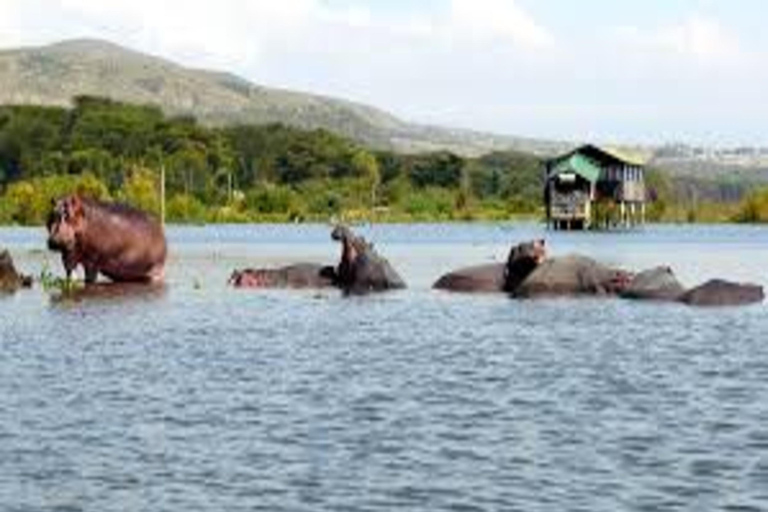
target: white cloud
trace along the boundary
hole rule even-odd
[[[742,63],[746,56],[737,37],[729,32],[717,20],[697,16],[693,16],[678,24],[665,26],[654,30],[644,30],[637,27],[619,27],[614,31],[621,41],[637,49],[658,54],[661,57],[684,59],[700,64],[711,65],[730,65]]]
[[[704,62],[732,62],[741,58],[742,52],[737,38],[728,33],[719,23],[713,20],[698,17],[694,17],[681,24],[663,29],[656,37],[659,45],[683,55],[688,55]]]
[[[132,0],[128,2],[106,2],[99,0],[62,0],[60,4],[67,14],[82,19],[84,25],[97,28],[98,36],[110,38],[111,33],[127,34],[131,41],[116,41],[136,45],[143,49],[171,57],[176,57],[188,55],[200,60],[197,65],[231,66],[251,62],[261,50],[265,41],[290,37],[302,30],[320,10],[319,0],[294,0],[268,1],[222,0],[216,3],[208,2],[190,2],[182,0]]]
[[[691,16],[676,24],[615,29],[595,27],[580,31],[590,8],[560,0],[573,10],[573,29],[557,37],[524,7],[534,0],[437,0],[430,2],[400,2],[383,8],[374,1],[343,0],[0,0],[0,46],[43,44],[74,37],[98,37],[191,66],[222,69],[237,73],[257,83],[336,96],[376,105],[408,119],[523,134],[579,137],[586,133],[629,134],[675,126],[692,129],[709,124],[763,135],[759,128],[766,111],[764,93],[768,77],[758,64],[766,52],[759,39],[746,31],[736,32],[709,17]],[[732,123],[719,122],[727,117],[712,110],[723,103],[734,113]],[[702,112],[695,122],[687,112]]]
[[[555,40],[554,36],[528,13],[517,5],[514,0],[451,0],[451,26],[460,34],[466,34],[476,38],[508,39],[524,49],[539,49],[553,47]]]
[[[13,46],[19,42],[19,35],[17,31],[17,20],[18,16],[16,11],[15,4],[11,2],[0,2],[0,46]]]
[[[390,43],[384,42],[383,51],[392,43],[397,44],[408,38],[419,37],[421,44],[434,47],[467,48],[477,43],[520,50],[538,50],[553,46],[554,37],[513,0],[446,0],[442,10],[422,11],[415,9],[395,11],[373,11],[371,6],[358,3],[331,4],[323,0],[232,0],[202,1],[174,0],[134,0],[115,2],[100,0],[0,0],[0,43],[9,46],[18,42],[18,38],[9,39],[10,28],[17,27],[25,42],[35,44],[73,37],[101,37],[190,64],[241,69],[255,64],[264,55],[285,54],[287,50],[313,52],[325,50],[315,45],[318,39],[326,42],[324,48],[343,53],[352,38],[366,45],[375,38],[390,37]],[[21,22],[12,23],[14,8],[23,14]],[[349,52],[359,51],[359,46],[353,42]]]

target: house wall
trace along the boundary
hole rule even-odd
[[[616,184],[616,187],[603,187],[615,190],[613,199],[617,201],[632,202],[644,202],[646,198],[646,190],[644,180],[644,169],[639,167],[622,165],[618,166],[607,167],[601,179],[603,181]]]
[[[553,180],[549,185],[550,186],[549,201],[549,214],[552,220],[584,220],[590,218],[590,213],[591,193],[588,185],[565,191],[558,190]]]

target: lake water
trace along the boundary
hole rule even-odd
[[[0,300],[0,506],[3,511],[467,511],[768,510],[768,311],[765,305],[728,309],[695,309],[679,305],[600,300],[513,301],[503,296],[462,296],[429,290],[439,274],[460,266],[504,259],[511,243],[546,234],[551,254],[582,253],[634,270],[669,263],[687,286],[715,277],[768,283],[768,229],[752,227],[669,226],[624,233],[545,233],[539,226],[508,224],[360,227],[409,282],[409,290],[379,296],[344,298],[332,291],[235,291],[224,286],[232,268],[303,261],[334,262],[339,254],[326,226],[235,226],[168,229],[171,249],[166,293],[78,303],[56,303],[40,288]],[[58,258],[44,251],[43,229],[0,229],[0,247],[8,247],[24,272],[62,271]]]

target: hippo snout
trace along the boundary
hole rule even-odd
[[[47,241],[47,246],[49,250],[54,251],[61,251],[64,249],[63,245],[59,242],[53,239],[49,238]]]
[[[227,282],[228,285],[237,286],[241,283],[242,279],[242,272],[237,270],[234,270],[231,274]]]

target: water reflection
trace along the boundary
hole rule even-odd
[[[104,302],[123,303],[133,301],[158,300],[166,296],[169,287],[163,283],[154,283],[150,284],[140,283],[121,283],[101,282],[90,284],[75,283],[71,286],[55,290],[50,292],[50,299],[53,304],[71,305],[75,303],[94,302]]]

